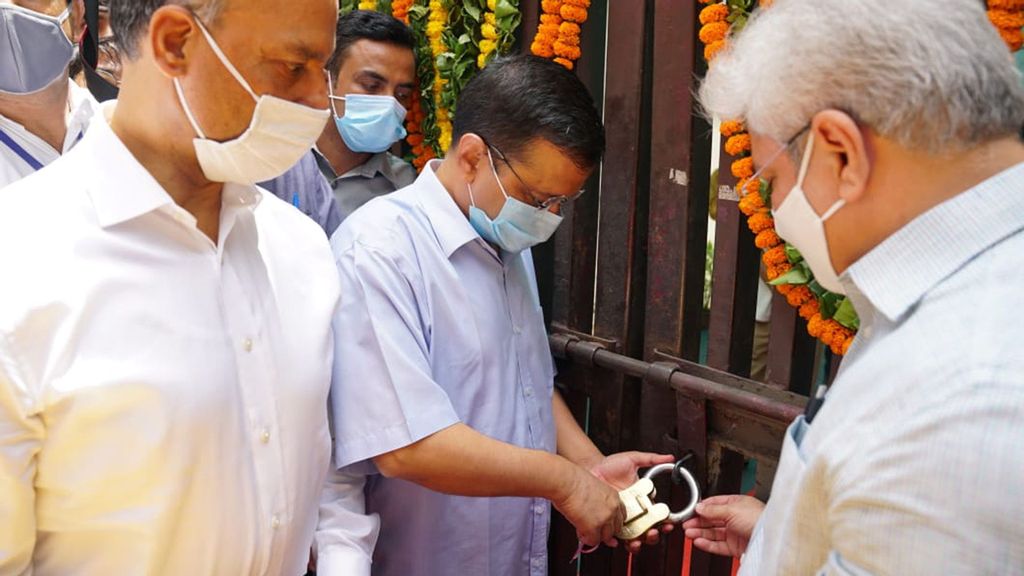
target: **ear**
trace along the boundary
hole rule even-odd
[[[196,44],[201,33],[194,21],[194,17],[186,8],[175,5],[167,5],[156,10],[150,20],[145,44],[150,48],[156,66],[168,77],[176,77],[184,75],[188,71],[189,57]]]
[[[475,134],[470,133],[462,136],[459,140],[457,148],[454,152],[456,156],[457,164],[466,182],[472,184],[478,175],[478,171],[482,166],[487,167],[482,162],[486,163],[487,150],[486,145],[481,137]]]
[[[863,130],[851,116],[844,112],[836,110],[825,110],[815,115],[811,128],[815,133],[815,140],[824,152],[828,154],[830,168],[838,184],[838,195],[848,203],[854,202],[861,198],[867,186],[871,168],[871,159],[868,149],[868,143]]]

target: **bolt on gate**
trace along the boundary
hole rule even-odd
[[[564,210],[565,221],[553,240],[535,251],[542,302],[549,325],[551,349],[558,362],[557,384],[575,415],[604,453],[634,449],[686,455],[704,495],[740,492],[745,470],[759,498],[767,498],[786,426],[800,412],[823,357],[795,311],[777,293],[773,297],[764,382],[750,380],[760,255],[738,208],[735,182],[724,155],[718,181],[710,310],[704,306],[712,157],[712,128],[700,115],[693,96],[706,67],[697,40],[699,3],[695,0],[594,0],[582,37],[583,55],[576,67],[604,114],[608,146],[601,170],[588,182],[587,193]],[[709,574],[730,574],[734,561],[689,550],[679,530],[631,559],[624,551],[605,549],[570,564],[577,545],[574,528],[555,514],[551,531],[550,573],[554,576],[582,573],[587,576]],[[538,20],[539,2],[525,1],[520,6],[523,13],[522,39],[533,38]],[[658,487],[676,509],[689,498],[685,490],[666,484]]]

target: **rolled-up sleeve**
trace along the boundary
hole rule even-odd
[[[31,569],[36,532],[34,479],[36,474],[37,458],[44,434],[41,419],[33,413],[35,409],[34,397],[29,386],[15,364],[10,341],[0,332],[0,574],[20,574]]]
[[[340,249],[337,235],[333,243],[341,288],[341,302],[334,319],[335,357],[332,382],[331,405],[335,443],[335,466],[339,469],[409,445],[458,422],[458,417],[445,391],[433,380],[429,357],[429,326],[425,325],[416,294],[416,268],[387,247],[363,245],[357,240]]]

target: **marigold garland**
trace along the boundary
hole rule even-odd
[[[442,37],[443,32],[448,20],[448,12],[441,0],[430,0],[428,6],[428,16],[426,32],[434,59],[434,77],[432,89],[435,117],[435,123],[439,131],[438,142],[439,152],[442,154],[446,153],[450,146],[452,138],[452,126],[449,112],[443,105],[442,94],[446,81],[442,76],[437,64],[437,58],[446,51]]]
[[[496,7],[496,0],[487,0],[487,9],[483,15],[483,22],[480,30],[482,39],[479,45],[480,53],[477,58],[477,64],[478,68],[483,69],[489,61],[494,53],[497,49],[499,36],[497,24]]]
[[[1024,0],[988,0],[987,5],[988,9],[987,14],[990,21],[997,29],[1003,40],[1007,45],[1011,52],[1016,52],[1024,46],[1024,35],[1021,34],[1024,27]]]
[[[392,14],[396,19],[400,20],[407,25],[409,24],[409,10],[412,6],[414,0],[392,0]]]
[[[358,4],[358,10],[366,10],[377,11],[377,0],[360,0]]]
[[[582,31],[581,24],[587,20],[591,0],[542,0],[541,4],[542,12],[537,32],[531,45],[531,52],[540,57],[552,59],[570,70],[574,69],[575,63],[582,55],[580,35]]]

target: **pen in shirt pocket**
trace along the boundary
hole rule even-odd
[[[293,192],[292,198],[291,201],[292,205],[298,209],[301,209],[300,204],[300,200],[298,192]]]

